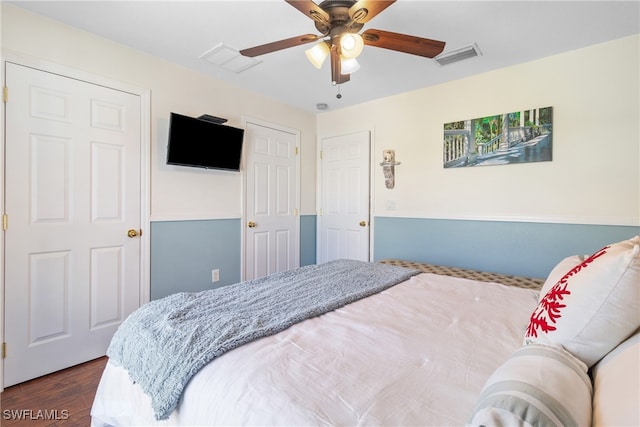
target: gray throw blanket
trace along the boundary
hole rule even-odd
[[[357,300],[378,293],[420,272],[396,266],[350,260],[338,260],[318,265],[311,265],[253,280],[197,293],[178,293],[142,306],[125,320],[114,336],[106,354],[112,361],[128,370],[130,376],[151,398],[155,417],[159,420],[167,419],[176,407],[186,384],[203,366],[224,353],[256,339],[277,333],[300,321],[334,310]]]

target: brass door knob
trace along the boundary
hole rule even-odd
[[[255,228],[257,224],[255,222],[251,221],[248,222],[248,227],[251,228]]]
[[[129,238],[133,238],[137,236],[142,234],[142,230],[138,231],[134,229],[130,229],[127,231],[127,235]]]
[[[366,227],[367,223],[367,222],[363,220],[364,221],[360,221],[359,225],[362,227]]]

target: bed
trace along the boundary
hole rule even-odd
[[[140,374],[126,362],[140,352],[172,354],[175,345],[166,343],[163,335],[156,345],[145,342],[146,328],[156,328],[155,322],[123,337],[115,337],[92,409],[92,426],[211,425],[408,425],[592,425],[638,425],[639,356],[640,237],[607,246],[589,257],[573,256],[562,260],[546,279],[525,278],[397,260],[363,263],[342,260],[301,270],[324,268],[319,275],[334,281],[330,288],[341,288],[327,271],[366,269],[363,282],[371,282],[369,274],[393,271],[395,283],[386,283],[324,305],[322,313],[312,309],[304,319],[296,314],[288,325],[263,327],[263,335],[233,340],[233,345],[223,344],[223,351],[207,349],[209,356],[190,366],[186,380],[176,382],[171,373],[183,368],[173,366],[177,357],[161,363],[172,368],[155,367],[155,371]],[[596,305],[593,294],[583,296],[587,281],[597,283],[597,289],[608,287]],[[175,318],[189,317],[195,311],[200,317],[202,308],[189,299],[188,310],[163,316]],[[247,290],[252,281],[226,287]],[[585,349],[584,340],[595,340],[595,349]],[[286,280],[293,280],[298,270],[287,273]],[[159,403],[157,394],[173,396]],[[595,322],[595,333],[588,332]]]

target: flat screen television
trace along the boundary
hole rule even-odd
[[[201,119],[186,116],[171,112],[167,153],[167,164],[185,166],[240,171],[241,156],[243,143],[244,129],[237,128]]]

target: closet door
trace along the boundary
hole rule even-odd
[[[4,386],[15,384],[104,355],[110,339],[119,325],[140,304],[140,237],[141,181],[140,177],[141,125],[141,101],[139,96],[20,65],[6,63],[6,78],[9,96],[6,106],[6,130],[5,185],[7,224],[5,236],[5,338],[7,351],[4,361]]]

